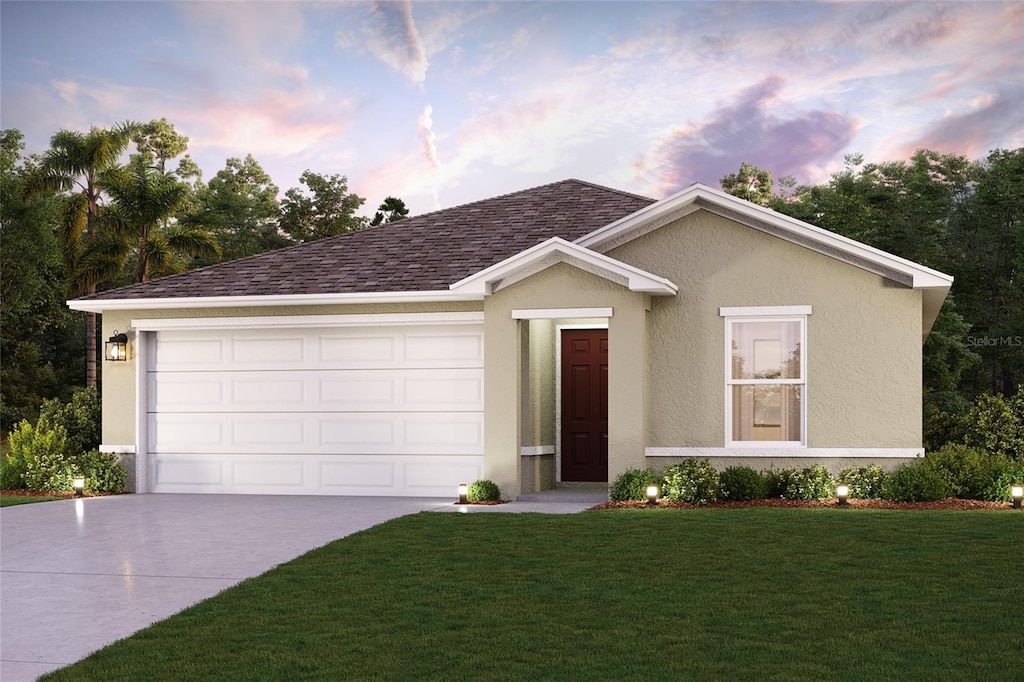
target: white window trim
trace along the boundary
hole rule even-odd
[[[727,448],[755,449],[783,449],[806,448],[807,438],[807,408],[809,383],[806,360],[807,348],[807,317],[810,313],[811,306],[724,307],[720,308],[720,315],[724,318],[725,326],[724,365],[725,388],[724,393],[725,415],[724,441]],[[732,334],[733,322],[764,322],[766,321],[791,322],[800,322],[800,342],[801,354],[800,363],[802,379],[752,380],[733,381],[732,377]],[[803,389],[800,402],[800,441],[739,441],[733,439],[733,404],[732,389],[733,385],[802,385]]]

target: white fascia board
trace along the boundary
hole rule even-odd
[[[701,184],[695,184],[676,194],[643,208],[636,212],[588,234],[575,241],[577,245],[592,249],[600,249],[601,245],[657,219],[665,214],[682,211],[699,199],[722,207],[730,211],[758,221],[765,222],[829,249],[837,250],[904,274],[912,278],[914,288],[949,288],[954,280],[951,276],[810,224],[785,215]]]
[[[214,308],[283,307],[298,306],[403,303],[452,302],[482,300],[483,296],[447,290],[426,291],[280,295],[146,298],[128,299],[101,299],[87,300],[73,299],[66,302],[69,308],[82,311],[100,313],[119,310],[203,309]]]
[[[362,327],[483,324],[484,312],[469,311],[464,312],[408,313],[357,314],[347,315],[295,315],[248,317],[159,318],[147,319],[132,319],[131,326],[138,331],[160,331],[201,329],[212,330],[337,327]]]
[[[600,272],[604,271],[626,279],[629,290],[659,295],[675,295],[679,288],[668,280],[607,256],[577,245],[558,237],[553,237],[547,240],[480,271],[451,285],[450,289],[454,292],[483,296],[490,295],[501,282],[518,272],[528,269],[552,255],[565,260],[577,260],[592,267],[592,271]]]

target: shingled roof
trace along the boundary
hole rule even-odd
[[[319,240],[121,288],[104,291],[77,300],[151,299],[157,298],[324,294],[446,290],[450,284],[555,236],[572,241],[655,202],[651,199],[577,180],[570,179],[402,220],[356,232]]]

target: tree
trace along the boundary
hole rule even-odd
[[[30,198],[44,192],[71,192],[64,197],[59,226],[59,242],[68,279],[67,295],[72,296],[95,293],[99,284],[114,274],[109,267],[110,261],[96,251],[103,246],[97,240],[103,185],[110,172],[118,168],[121,155],[127,150],[131,137],[138,129],[138,123],[126,122],[109,129],[93,127],[88,134],[62,129],[51,138],[51,148],[42,156],[41,163],[26,183],[25,194]],[[86,313],[86,387],[96,387],[97,380],[96,313]]]
[[[974,390],[1013,395],[1024,381],[1024,242],[1024,147],[1012,151],[995,150],[977,167],[976,183],[951,216],[948,237],[944,246],[948,255],[944,266],[955,278],[954,289],[965,318],[972,324],[970,342],[982,359],[973,386]]]
[[[150,165],[154,166],[161,174],[165,174],[167,161],[184,154],[188,147],[189,138],[175,131],[174,127],[164,118],[139,126],[132,137],[132,141],[136,144],[138,152],[146,161]]]
[[[201,185],[195,197],[195,204],[178,222],[183,226],[200,226],[211,232],[221,247],[223,260],[232,260],[287,246],[291,242],[277,230],[280,210],[277,198],[278,189],[251,154],[244,159],[228,158],[224,169],[220,171],[205,185]],[[199,264],[208,264],[209,260],[200,259]]]
[[[398,221],[408,217],[409,211],[404,202],[399,198],[388,196],[380,205],[374,217],[370,223],[370,226],[374,226],[384,223],[389,223]]]
[[[130,260],[134,261],[132,281],[136,283],[149,281],[151,274],[166,274],[183,271],[187,265],[183,257],[201,256],[213,259],[220,259],[220,249],[214,237],[207,231],[195,225],[176,225],[168,223],[189,196],[190,188],[171,174],[165,174],[148,164],[145,156],[135,155],[128,168],[110,175],[105,188],[113,203],[103,217],[104,224],[109,226],[109,244],[107,252],[119,260],[122,268]]]
[[[305,242],[366,228],[366,219],[353,214],[366,200],[348,191],[347,177],[337,175],[323,176],[306,169],[300,177],[300,183],[306,185],[312,196],[305,193],[299,188],[288,189],[282,203],[281,230],[297,242]]]
[[[35,160],[22,155],[22,134],[16,130],[5,130],[0,133],[0,235],[3,247],[0,251],[0,424],[13,425],[24,419],[34,419],[43,400],[48,397],[67,394],[67,386],[84,382],[84,367],[79,361],[84,353],[79,318],[64,305],[65,281],[56,235],[61,201],[55,194],[45,194],[25,199],[25,182],[35,169]]]
[[[738,172],[724,176],[720,181],[722,189],[727,193],[761,205],[767,206],[772,198],[773,194],[773,185],[772,176],[770,172],[743,161]]]

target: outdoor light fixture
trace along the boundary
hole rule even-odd
[[[849,490],[847,485],[838,485],[837,490],[838,502],[839,506],[846,506],[848,498]]]
[[[646,487],[647,503],[648,506],[656,506],[659,495],[659,488],[656,484],[651,484]]]
[[[105,344],[105,359],[108,361],[127,361],[127,349],[128,335],[114,330],[114,335],[111,336]]]
[[[468,504],[468,485],[464,483],[458,485],[459,502],[457,503],[462,504]]]
[[[1021,509],[1022,505],[1022,497],[1024,497],[1024,486],[1016,485],[1011,488],[1012,504],[1014,509]]]
[[[80,498],[84,497],[84,487],[85,481],[83,477],[77,477],[73,479],[74,493],[74,498]]]

